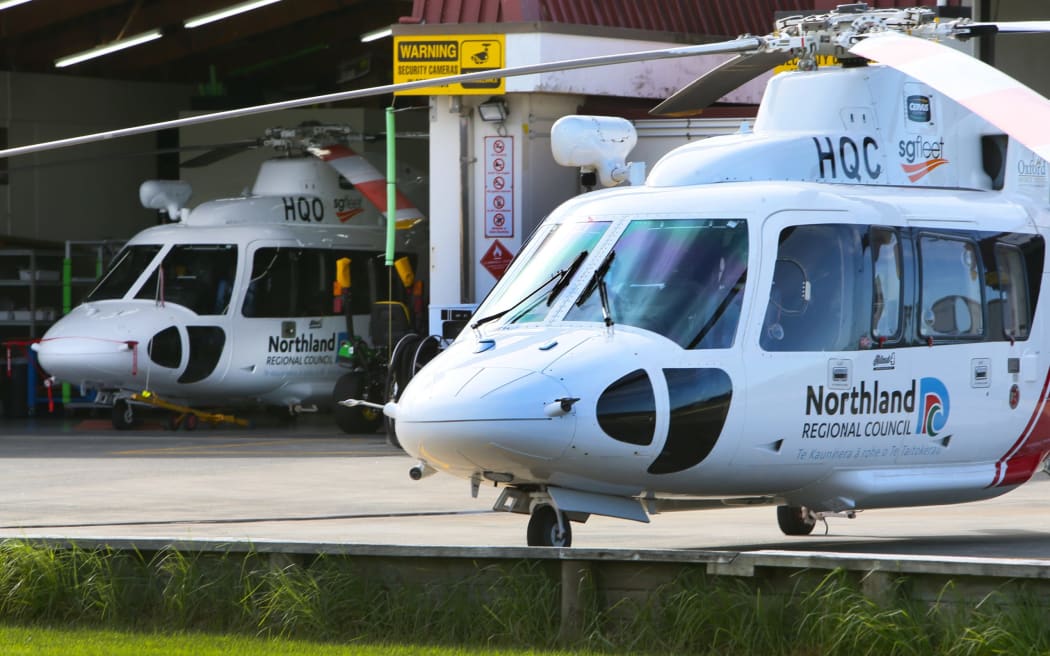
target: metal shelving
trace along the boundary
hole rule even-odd
[[[39,400],[47,396],[40,393],[34,354],[28,347],[29,343],[40,338],[54,321],[71,310],[92,287],[120,242],[104,241],[81,242],[67,241],[64,249],[16,248],[0,248],[0,344],[5,344],[6,355],[10,363],[0,380],[7,385],[4,413],[10,416],[19,416],[23,404],[27,406],[29,414],[34,414]],[[68,386],[63,386],[61,400],[68,404],[72,398]],[[12,388],[25,384],[25,394]]]

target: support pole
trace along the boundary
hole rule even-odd
[[[65,246],[65,252],[62,264],[62,316],[68,315],[72,309],[72,244],[67,240]],[[64,410],[71,401],[72,396],[71,387],[68,382],[61,385],[61,399]]]
[[[393,266],[395,251],[395,237],[397,208],[396,195],[396,135],[394,106],[386,107],[386,167],[387,189],[387,225],[385,263],[387,267]]]

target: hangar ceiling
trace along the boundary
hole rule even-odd
[[[671,0],[642,4],[629,0],[281,0],[227,19],[194,28],[184,27],[185,20],[245,3],[245,0],[34,0],[3,9],[18,0],[0,0],[0,71],[50,74],[197,85],[196,109],[211,109],[267,102],[389,82],[392,65],[389,38],[362,44],[361,34],[400,22],[553,22],[634,27],[651,30],[725,36],[763,32],[773,11],[795,11],[835,3],[830,0]],[[59,58],[158,28],[163,37],[143,45],[64,68],[55,68]],[[874,6],[896,6],[905,0],[867,0]],[[935,0],[906,0],[910,4],[930,4]]]
[[[239,4],[236,0],[36,0],[0,11],[0,70],[198,85],[201,108],[316,94],[385,81],[391,69],[390,39],[361,43],[360,34],[392,24],[412,12],[412,0],[285,0],[194,29],[183,27],[184,20]],[[57,70],[56,59],[159,27],[164,36],[156,41]]]
[[[389,82],[391,51],[389,38],[362,44],[361,34],[400,22],[459,22],[542,21],[596,25],[614,25],[662,31],[728,36],[762,32],[774,10],[794,11],[813,7],[825,0],[675,0],[642,4],[629,0],[283,0],[219,21],[191,29],[184,26],[186,19],[246,3],[242,0],[33,0],[2,9],[17,0],[0,0],[0,71],[40,73],[198,85],[200,109],[270,101]],[[54,64],[59,58],[159,28],[162,39],[58,70]],[[869,0],[873,5],[894,4],[903,0]],[[909,4],[925,4],[934,0],[908,0]]]

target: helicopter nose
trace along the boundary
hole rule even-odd
[[[80,306],[54,324],[34,347],[40,366],[50,375],[62,382],[78,383],[96,381],[120,382],[135,377],[140,366],[144,366],[148,342],[157,329],[154,321],[131,309],[101,311],[93,307]]]
[[[46,337],[32,347],[37,355],[40,366],[49,374],[61,381],[71,382],[133,375],[137,364],[138,343],[134,341],[125,341],[100,337],[78,336]]]
[[[396,432],[402,446],[409,453],[424,460],[434,468],[469,474],[475,472],[515,472],[519,476],[560,456],[571,444],[575,432],[576,418],[572,407],[576,401],[560,381],[534,370],[502,367],[465,368],[431,374],[425,369],[408,383],[396,406]]]

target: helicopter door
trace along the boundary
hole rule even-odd
[[[377,253],[317,247],[306,247],[294,242],[252,242],[248,248],[243,296],[234,299],[239,328],[230,374],[240,379],[240,388],[273,404],[330,402],[333,385],[341,372],[336,360],[339,344],[347,338],[347,328],[340,304],[332,292],[337,259],[350,257],[352,272],[352,315],[361,316],[365,329],[373,298],[368,262]],[[263,398],[266,391],[274,394]]]
[[[761,476],[761,462],[785,476],[784,464],[816,466],[868,466],[893,463],[893,449],[911,425],[912,374],[909,359],[903,356],[905,285],[904,249],[896,229],[843,223],[796,223],[816,218],[800,211],[774,214],[766,223],[764,269],[758,292],[758,351],[746,357],[762,364],[750,370],[748,406],[762,410],[749,412],[747,435],[754,443],[737,451],[750,461],[760,458],[754,474]],[[801,478],[812,467],[797,467]],[[745,349],[754,349],[755,342],[749,340]]]

